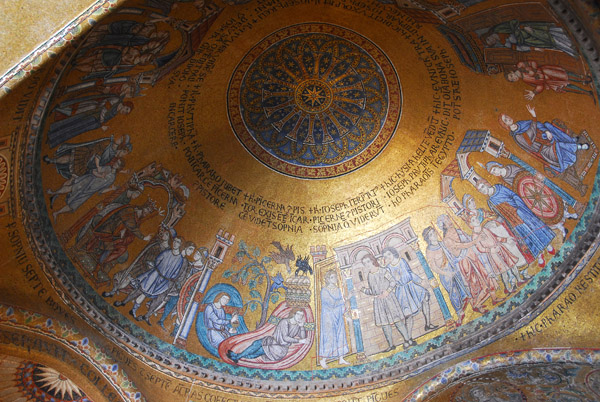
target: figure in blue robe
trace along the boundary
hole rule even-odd
[[[94,195],[102,193],[111,187],[115,180],[117,170],[111,166],[101,166],[93,171],[73,179],[71,186],[71,190],[66,197],[66,203],[69,207],[71,211],[75,211],[85,202]]]
[[[405,316],[412,316],[418,313],[426,299],[428,299],[429,292],[425,288],[420,285],[421,281],[420,277],[413,273],[408,264],[403,258],[399,258],[396,265],[388,264],[386,267],[390,272],[396,281],[397,284],[395,290],[396,297],[400,303],[403,312]]]
[[[208,342],[214,347],[218,349],[219,344],[224,340],[230,336],[227,330],[227,326],[229,322],[226,317],[225,311],[222,307],[218,308],[213,303],[206,307],[204,314],[205,325],[207,329]]]
[[[557,173],[561,173],[576,162],[577,157],[576,153],[578,149],[577,139],[570,136],[554,125],[548,122],[541,123],[535,120],[525,120],[516,122],[517,129],[509,132],[519,147],[542,160],[547,166]],[[547,134],[549,131],[551,138]]]
[[[439,328],[431,323],[429,299],[430,301],[430,295],[429,291],[420,285],[421,279],[418,275],[414,274],[408,264],[394,247],[385,247],[382,252],[387,269],[396,283],[395,290],[395,295],[401,307],[402,312],[405,317],[405,323],[408,333],[409,338],[408,343],[413,347],[416,343],[412,337],[412,330],[414,322],[414,316],[421,310],[425,319],[424,331],[429,331]]]
[[[451,270],[454,274],[451,276],[439,275],[439,279],[449,296],[452,305],[460,319],[462,319],[461,315],[464,314],[464,309],[467,302],[471,297],[470,293],[463,280],[462,276],[456,267],[448,263],[447,269]],[[445,256],[452,253],[443,246],[441,242],[436,246],[427,247],[433,252],[442,249]]]
[[[167,291],[170,283],[178,277],[184,262],[184,257],[179,253],[175,254],[171,249],[161,252],[157,257],[154,265],[154,269],[141,274],[137,279],[143,293],[148,297],[152,297],[153,298]]]
[[[427,243],[427,247],[426,251],[427,259],[432,270],[438,273],[439,279],[449,296],[452,305],[458,317],[457,325],[460,326],[464,317],[464,310],[471,296],[470,292],[464,282],[458,266],[459,259],[450,252],[439,239],[437,234],[434,228],[430,226],[423,231],[423,237]]]
[[[76,210],[93,196],[97,194],[102,194],[114,190],[113,184],[116,178],[117,172],[123,167],[123,163],[121,159],[116,159],[110,166],[98,166],[89,173],[76,177],[74,176],[70,179],[64,182],[60,189],[54,190],[48,189],[47,193],[51,195],[50,202],[50,208],[52,208],[56,198],[63,194],[66,194],[66,205],[57,211],[53,212],[53,219],[56,221],[58,215],[72,212]]]
[[[181,285],[184,280],[188,277],[190,264],[187,257],[193,254],[196,247],[193,242],[186,242],[181,250],[182,238],[173,238],[171,249],[160,252],[153,263],[149,261],[147,263],[149,270],[137,276],[131,284],[135,290],[130,293],[123,301],[117,301],[113,304],[117,307],[123,306],[133,300],[135,304],[129,313],[139,321],[144,320],[149,325],[151,325],[149,318],[154,314],[165,301],[165,297],[169,295],[169,292]],[[147,313],[142,316],[137,317],[137,311],[146,297],[151,298]]]
[[[53,148],[68,140],[86,132],[100,128],[119,113],[126,114],[130,112],[133,105],[131,102],[123,102],[124,98],[110,94],[94,95],[77,98],[64,101],[57,105],[53,110],[55,121],[51,123],[47,133],[47,140],[50,147]]]
[[[230,301],[230,297],[227,293],[221,292],[215,297],[213,302],[207,305],[204,312],[204,323],[206,330],[207,339],[211,346],[218,349],[221,342],[231,336],[231,334],[237,332],[229,324],[237,320],[237,316],[234,315],[228,320],[224,307]]]
[[[326,359],[339,359],[339,364],[348,364],[343,358],[349,351],[345,328],[344,314],[345,308],[345,301],[341,290],[337,285],[337,274],[333,271],[328,271],[325,276],[326,286],[322,287],[321,292],[321,308],[320,331],[319,353],[321,366],[327,368]]]
[[[492,194],[487,193],[489,196],[488,203],[491,209],[499,213],[507,222],[512,228],[514,233],[519,237],[534,256],[539,257],[547,247],[552,254],[553,250],[551,243],[555,236],[554,232],[530,210],[521,197],[505,186],[501,184],[496,184],[489,190]],[[480,192],[482,187],[489,187],[489,184],[483,182],[478,185]]]

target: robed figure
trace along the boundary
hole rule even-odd
[[[142,273],[137,279],[143,293],[148,297],[155,297],[167,291],[169,287],[169,285],[180,273],[184,263],[184,256],[180,253],[176,254],[171,251],[173,250],[165,250],[159,254],[154,263],[154,267],[152,270]]]
[[[153,235],[144,235],[141,230],[140,226],[144,218],[154,211],[155,207],[153,203],[149,202],[141,206],[124,205],[114,209],[108,214],[100,218],[98,222],[93,225],[91,229],[90,238],[85,247],[85,251],[95,253],[99,255],[96,266],[93,272],[95,276],[102,267],[111,268],[113,262],[119,260],[120,257],[125,255],[130,244],[137,238],[148,241]],[[104,272],[110,269],[103,269]]]
[[[552,169],[557,173],[561,173],[576,162],[576,153],[578,149],[576,139],[568,135],[563,131],[549,122],[542,123],[535,120],[516,121],[517,129],[510,133],[517,145],[527,152],[536,156],[541,159]],[[546,133],[551,132],[551,137]]]
[[[532,50],[551,49],[561,51],[573,57],[577,57],[577,52],[571,40],[561,27],[556,26],[554,23],[542,21],[532,21],[522,22],[516,19],[503,22],[492,27],[484,36],[485,43],[489,46],[507,47],[519,52],[527,52]]]
[[[480,192],[489,196],[488,203],[491,209],[503,217],[510,226],[513,231],[527,247],[531,254],[542,259],[542,254],[547,247],[550,254],[555,253],[551,243],[555,236],[554,232],[530,210],[521,197],[505,186],[501,184],[497,184],[492,187],[487,181],[481,180],[477,187]],[[544,265],[543,260],[539,260],[539,265]]]
[[[395,293],[405,316],[411,316],[417,314],[421,309],[423,305],[429,298],[429,293],[421,284],[421,279],[417,274],[413,273],[408,264],[403,258],[398,258],[396,265],[390,264],[386,266],[396,281],[396,286]]]
[[[218,349],[219,344],[237,331],[231,326],[233,323],[238,321],[237,315],[233,314],[231,318],[227,318],[227,314],[224,307],[228,304],[231,298],[226,292],[221,292],[215,297],[213,302],[207,305],[204,312],[204,323],[206,330],[208,341],[215,349]]]
[[[499,119],[499,124],[509,132],[518,146],[528,153],[541,160],[552,173],[557,174],[563,173],[566,169],[575,164],[577,158],[576,154],[578,150],[585,150],[589,149],[589,144],[585,143],[578,144],[578,138],[571,137],[565,131],[551,123],[547,122],[542,123],[537,120],[537,116],[534,107],[527,105],[528,111],[533,118],[530,120],[514,121],[511,117],[505,114],[500,114]]]
[[[457,264],[451,263],[455,259],[440,241],[436,231],[433,227],[429,226],[423,232],[423,237],[427,243],[426,256],[432,270],[438,274],[440,281],[448,294],[452,305],[458,317],[456,325],[460,326],[464,317],[466,307],[471,296],[467,288],[459,271]]]
[[[242,359],[256,359],[264,356],[264,360],[276,362],[282,360],[287,357],[290,347],[295,344],[306,344],[311,343],[304,325],[306,320],[303,310],[299,308],[293,308],[290,312],[287,318],[281,319],[274,330],[273,334],[256,340],[239,353],[234,352],[230,349],[226,351],[227,358],[236,364]]]
[[[93,95],[66,100],[57,105],[53,110],[54,114],[54,121],[50,126],[47,133],[47,139],[50,147],[53,148],[83,133],[97,129],[103,126],[118,114],[128,114],[133,107],[133,103],[125,100],[121,97],[110,94],[104,94],[102,95]]]
[[[498,286],[496,280],[489,275],[482,261],[481,255],[473,246],[473,242],[470,236],[453,224],[448,215],[444,214],[438,217],[437,223],[443,234],[442,247],[450,264],[458,267],[472,297],[471,302],[474,311],[482,313],[488,312],[482,304],[490,297],[493,305],[502,300],[496,297],[495,292]]]
[[[321,301],[320,339],[319,348],[320,363],[322,367],[327,368],[327,359],[338,359],[340,364],[348,364],[343,358],[349,351],[345,328],[345,321],[344,316],[346,303],[344,299],[342,291],[337,285],[337,276],[336,272],[332,270],[325,273],[325,280],[326,284],[320,291]]]
[[[368,287],[361,288],[360,291],[365,294],[373,297],[373,313],[376,326],[381,327],[388,345],[384,352],[394,351],[395,347],[393,340],[392,325],[394,325],[403,338],[405,348],[413,345],[407,328],[405,322],[405,317],[402,311],[402,308],[395,294],[395,281],[390,272],[386,269],[380,266],[377,260],[371,254],[367,254],[362,259],[362,263],[369,271],[367,278]]]

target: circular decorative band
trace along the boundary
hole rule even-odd
[[[332,178],[356,170],[375,158],[385,147],[393,135],[401,115],[402,97],[398,76],[386,55],[373,43],[357,33],[335,25],[320,23],[307,23],[288,27],[269,35],[248,52],[233,73],[228,90],[228,112],[231,125],[237,138],[256,159],[272,169],[290,176],[308,179]]]

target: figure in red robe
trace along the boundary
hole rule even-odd
[[[534,88],[534,90],[526,90],[525,99],[531,100],[537,95],[541,93],[545,90],[552,90],[558,93],[563,93],[568,92],[581,94],[585,94],[595,99],[592,91],[581,87],[575,84],[584,85],[591,85],[593,79],[588,75],[581,75],[568,71],[561,67],[556,65],[539,65],[534,61],[522,61],[517,64],[515,70],[505,72],[506,79],[511,82],[516,82],[520,80]]]
[[[441,229],[443,234],[442,245],[448,251],[446,254],[451,264],[458,266],[460,272],[472,296],[471,303],[474,311],[481,313],[487,312],[483,304],[490,297],[493,305],[505,300],[497,297],[495,293],[498,286],[497,281],[489,275],[481,261],[474,243],[470,236],[453,224],[450,218],[445,214],[441,214],[437,220],[437,225]]]
[[[154,204],[149,202],[142,206],[137,206],[125,205],[116,209],[101,219],[92,229],[92,238],[87,244],[86,251],[93,253],[99,254],[96,267],[91,274],[95,276],[101,269],[106,275],[106,271],[112,267],[112,263],[117,260],[127,252],[128,247],[136,237],[148,242],[152,237],[152,235],[145,235],[141,232],[140,227],[142,220],[155,210]]]

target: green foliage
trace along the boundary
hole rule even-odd
[[[249,273],[248,270],[243,270],[240,274],[240,280],[243,285],[246,285],[247,283]]]
[[[279,299],[279,293],[273,293],[271,296],[271,302],[274,304],[276,304]]]
[[[239,241],[239,249],[236,255],[237,262],[245,264],[240,268],[232,267],[224,271],[223,278],[228,278],[233,284],[238,283],[249,288],[249,295],[251,299],[246,304],[252,312],[256,311],[260,306],[261,316],[260,320],[257,324],[257,328],[265,324],[269,307],[269,303],[277,303],[280,297],[280,294],[271,294],[269,270],[268,264],[272,263],[272,258],[268,256],[261,257],[261,251],[259,247],[249,246],[243,241]],[[262,285],[266,285],[262,293],[258,287]]]

